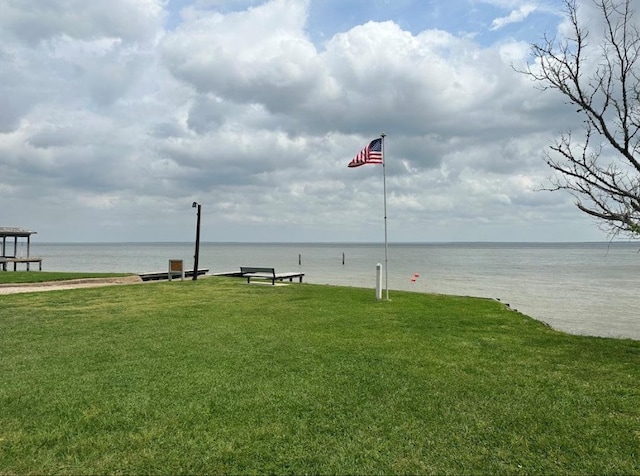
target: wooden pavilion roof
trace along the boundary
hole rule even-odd
[[[24,228],[14,227],[0,227],[0,238],[9,237],[30,237],[30,235],[38,233]]]

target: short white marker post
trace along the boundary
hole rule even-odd
[[[376,266],[376,298],[379,302],[382,298],[382,266],[379,262]]]

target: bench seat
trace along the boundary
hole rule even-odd
[[[244,267],[240,266],[240,273],[242,276],[247,278],[247,283],[250,283],[252,278],[255,279],[262,279],[271,280],[273,286],[276,281],[281,281],[288,280],[292,283],[294,278],[298,278],[301,284],[305,273],[294,272],[276,273],[274,268],[256,267]]]
[[[7,271],[7,264],[13,263],[13,270],[16,271],[17,269],[17,264],[22,263],[26,263],[26,270],[29,271],[31,263],[38,263],[40,272],[42,269],[42,258],[26,258],[6,257],[2,256],[4,257],[0,257],[0,267],[3,271]]]

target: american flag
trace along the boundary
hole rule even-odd
[[[382,145],[382,138],[377,138],[370,142],[363,150],[359,152],[356,156],[348,165],[348,167],[357,167],[366,164],[383,164]]]

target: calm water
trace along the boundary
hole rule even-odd
[[[391,300],[394,290],[403,290],[498,298],[517,310],[547,323],[558,329],[579,334],[640,338],[640,302],[635,285],[640,275],[640,243],[564,243],[560,244],[496,243],[456,243],[452,244],[389,244],[388,280]],[[306,273],[305,280],[310,283],[344,285],[375,288],[375,263],[384,263],[384,246],[379,244],[250,244],[202,243],[199,262],[200,268],[209,268],[211,272],[237,271],[241,265],[275,267],[277,271],[300,271]],[[183,259],[187,268],[192,268],[194,251],[193,243],[44,244],[32,243],[31,255],[43,257],[43,269],[51,271],[144,272],[167,270],[168,259]],[[420,276],[412,282],[415,272]]]

